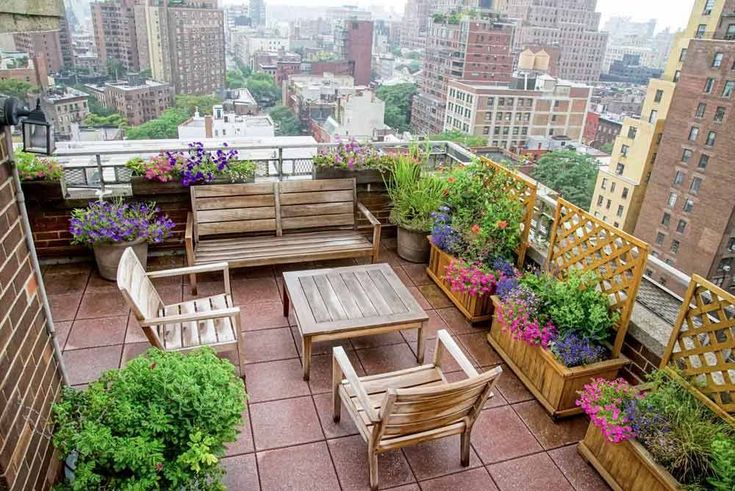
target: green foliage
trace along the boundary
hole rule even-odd
[[[384,122],[389,126],[401,132],[408,131],[410,123],[412,100],[417,91],[416,85],[408,83],[389,86],[381,86],[377,91],[377,96],[385,102],[385,109]]]
[[[212,106],[220,104],[224,101],[217,96],[211,95],[195,96],[197,95],[178,95],[175,97],[174,108],[176,109],[185,112],[187,116],[187,118],[193,116],[197,108],[201,115],[212,115]]]
[[[709,478],[708,482],[715,491],[735,491],[735,438],[726,438],[722,436],[716,439],[712,444],[712,459],[711,464],[714,475]]]
[[[301,123],[289,108],[283,105],[279,105],[269,112],[269,115],[274,122],[277,136],[297,136],[302,134],[303,130]]]
[[[245,87],[247,82],[247,77],[239,70],[228,70],[226,73],[226,85],[228,89],[232,89],[241,88]]]
[[[185,355],[152,349],[144,355],[134,359],[123,369],[108,371],[84,390],[65,388],[61,401],[53,406],[54,420],[56,427],[53,442],[63,457],[77,451],[78,457],[74,482],[61,485],[65,489],[81,490],[94,489],[139,489],[224,490],[220,480],[222,473],[218,463],[225,450],[225,444],[235,440],[245,406],[245,394],[242,381],[236,376],[230,363],[217,357],[212,349],[204,349]]]
[[[12,97],[16,97],[22,101],[26,101],[28,93],[34,91],[37,87],[27,82],[11,79],[6,79],[4,80],[0,80],[0,93]]]
[[[21,151],[16,151],[14,155],[17,168],[21,180],[26,181],[36,181],[41,180],[56,181],[61,179],[63,175],[63,169],[57,160],[48,158],[42,158],[34,154]]]
[[[600,148],[600,152],[601,151],[608,154],[612,154],[614,146],[610,143],[605,143],[607,144],[603,144]]]
[[[592,156],[577,153],[574,151],[564,150],[548,153],[542,156],[533,172],[533,177],[545,185],[558,192],[564,198],[585,210],[589,208],[592,200],[599,167],[598,161]]]
[[[467,148],[487,146],[488,142],[486,137],[466,134],[456,130],[433,135],[429,135],[427,138],[433,141],[450,141],[462,145]]]
[[[447,185],[446,181],[437,176],[430,174],[422,174],[421,168],[414,159],[408,156],[400,156],[395,158],[386,186],[393,205],[390,216],[390,222],[410,231],[427,232],[431,230],[433,222],[432,214],[442,205]]]
[[[103,105],[96,97],[92,96],[89,89],[82,84],[76,84],[72,87],[87,94],[91,96],[87,100],[88,104],[88,108],[91,113],[95,115],[105,117],[113,115],[118,113],[113,109],[108,108]]]
[[[174,139],[178,137],[178,126],[189,118],[190,114],[183,110],[175,108],[165,110],[160,117],[131,128],[126,131],[126,136],[128,140],[147,139]]]
[[[619,315],[615,312],[610,311],[608,299],[597,289],[598,279],[594,273],[571,271],[564,280],[558,281],[550,275],[544,275],[526,274],[521,281],[535,293],[541,302],[541,311],[548,315],[550,319],[556,327],[560,338],[573,333],[584,339],[598,343],[609,341],[612,333],[612,327],[618,319]]]
[[[106,69],[109,76],[116,80],[120,79],[125,77],[127,73],[123,65],[119,60],[113,58],[107,59]]]
[[[274,103],[280,100],[281,92],[271,75],[264,73],[254,73],[248,78],[245,86],[259,103]]]
[[[127,122],[123,116],[116,112],[114,112],[107,116],[102,116],[92,113],[88,114],[85,118],[84,122],[85,126],[92,127],[114,126],[115,127],[122,128],[127,126]]]

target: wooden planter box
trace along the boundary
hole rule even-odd
[[[152,196],[164,194],[188,194],[188,188],[182,185],[178,181],[164,182],[152,181],[140,176],[133,176],[130,181],[133,195],[144,196]]]
[[[21,186],[26,200],[35,202],[56,201],[65,199],[61,181],[51,181],[39,180],[37,181],[21,181]]]
[[[594,378],[601,378],[611,380],[616,378],[620,369],[630,361],[621,355],[621,357],[585,366],[569,368],[560,363],[551,352],[537,345],[530,345],[522,340],[515,340],[510,333],[503,330],[496,317],[494,317],[488,337],[488,341],[528,389],[544,407],[554,419],[579,414],[584,411],[575,404],[580,390]],[[496,309],[500,306],[500,299],[493,295],[492,300]]]
[[[478,296],[472,296],[468,294],[452,291],[448,282],[443,279],[446,268],[455,258],[434,245],[429,237],[428,239],[431,245],[429,264],[426,271],[432,280],[436,283],[468,320],[473,323],[488,320],[492,317],[493,309],[493,305],[489,294]]]
[[[594,425],[590,424],[584,438],[578,446],[578,451],[582,457],[594,467],[612,489],[616,491],[673,491],[681,488],[681,484],[676,481],[670,473],[655,462],[650,454],[639,442],[634,439],[615,444],[606,440],[601,431]]]
[[[331,167],[322,167],[314,166],[314,179],[332,179],[355,178],[358,185],[359,184],[384,184],[383,173],[376,169],[370,169],[352,170],[343,168]]]

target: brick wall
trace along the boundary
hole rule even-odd
[[[633,383],[639,383],[644,381],[646,375],[658,368],[661,362],[661,357],[633,337],[628,332],[622,349],[622,353],[631,360],[630,364],[624,368],[622,376]]]
[[[0,307],[0,406],[0,489],[27,490],[48,489],[57,476],[60,465],[49,439],[51,429],[47,427],[51,404],[59,397],[62,382],[56,360],[53,355],[52,340],[47,331],[47,322],[39,295],[37,279],[31,265],[30,254],[25,241],[10,168],[7,162],[6,138],[0,138]]]

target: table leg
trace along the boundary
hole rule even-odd
[[[288,318],[290,311],[290,301],[287,290],[285,285],[284,284],[283,291],[283,313],[284,317]]]
[[[303,371],[303,380],[307,381],[309,380],[310,372],[312,349],[312,341],[310,336],[302,336],[302,353],[303,361],[302,359]]]
[[[425,324],[423,321],[418,329],[417,342],[417,362],[422,365],[424,361],[425,344],[424,333]]]

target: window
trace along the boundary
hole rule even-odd
[[[618,163],[616,167],[616,174],[618,175],[622,175],[624,172],[625,167],[624,164],[620,163]]]
[[[602,180],[601,187],[603,189],[607,189],[607,178],[603,178]]]
[[[708,78],[705,83],[704,90],[705,93],[712,93],[714,86],[715,82],[715,78]],[[727,97],[724,95],[723,93],[723,97]]]
[[[691,141],[696,141],[698,137],[699,132],[699,128],[695,127],[691,127],[690,130],[690,132],[688,138]]]
[[[631,139],[635,139],[637,132],[637,128],[635,127],[630,127],[628,130],[628,138]]]
[[[680,53],[679,61],[682,62],[685,60],[687,52],[687,48],[683,48]]]
[[[674,185],[680,185],[683,183],[685,175],[684,172],[677,170],[675,174],[674,181],[673,180]]]
[[[604,199],[604,198],[601,194],[598,198],[597,202],[597,206],[602,206]]]
[[[699,24],[697,28],[695,35],[695,38],[699,39],[703,38],[706,32],[706,24]]]
[[[700,103],[695,114],[695,117],[699,118],[703,118],[705,114],[706,110],[706,104],[704,103]]]
[[[627,198],[629,191],[630,190],[626,187],[624,187],[622,193],[622,198],[625,199]]]
[[[725,39],[729,39],[730,40],[735,39],[735,24],[729,24],[726,33]]]
[[[693,154],[693,153],[691,150],[687,149],[685,149],[682,154],[681,162],[688,163],[690,160]]]
[[[655,243],[660,246],[661,245],[663,244],[665,237],[664,233],[658,232],[656,236]]]
[[[673,80],[675,83],[679,81],[681,76],[681,70],[676,70],[674,74]]]
[[[655,94],[654,102],[657,103],[661,102],[661,101],[663,97],[664,91],[660,89],[658,89]]]
[[[693,194],[698,194],[699,191],[701,187],[702,182],[702,178],[698,177],[693,177],[692,182],[691,180],[689,191]]]
[[[676,231],[679,233],[684,233],[685,229],[686,231],[687,222],[684,220],[679,220],[678,225],[677,223]]]
[[[733,94],[734,91],[735,93],[735,81],[731,80],[727,80],[729,81],[726,81],[723,90],[722,97],[727,98],[731,98]]]
[[[683,207],[683,211],[687,213],[690,213],[692,210],[693,209],[694,203],[692,199],[686,199],[686,200]]]
[[[712,68],[717,68],[721,67],[723,59],[724,59],[724,53],[720,52],[718,52],[714,54],[712,65],[711,64]]]
[[[703,15],[710,15],[712,12],[714,8],[716,1],[717,0],[706,0],[703,12]]]
[[[612,193],[614,192],[616,187],[616,183],[614,182],[611,183],[610,192]]]
[[[719,123],[723,121],[725,116],[726,108],[721,106],[719,106],[716,110],[714,117],[714,121]]]
[[[624,144],[621,146],[621,150],[620,152],[622,156],[627,157],[628,152],[629,150],[629,146]]]
[[[621,217],[623,216],[624,208],[624,206],[623,205],[619,205],[617,211],[616,216]]]
[[[678,196],[676,193],[670,193],[669,195],[668,202],[667,202],[669,207],[674,207],[676,203]]]
[[[618,222],[614,222],[614,227],[618,228],[620,227],[620,223]]]
[[[658,112],[657,110],[652,110],[649,117],[649,123],[655,123],[656,119],[657,121],[657,116]]]
[[[728,244],[728,251],[733,252],[735,252],[735,238],[731,238]]]
[[[709,156],[703,153],[700,157],[698,164],[698,168],[703,169],[707,167],[709,160]]]
[[[671,251],[673,254],[677,254],[679,250],[680,244],[681,243],[677,240],[672,240],[671,249]]]
[[[712,131],[709,131],[705,142],[705,145],[710,146],[710,147],[715,145],[716,137],[716,132]]]
[[[661,223],[664,226],[668,227],[670,223],[671,214],[664,212]]]
[[[606,203],[606,209],[610,209],[611,205],[611,201],[609,198]]]

